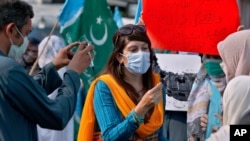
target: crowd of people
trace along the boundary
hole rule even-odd
[[[74,114],[78,100],[78,96],[84,86],[79,74],[89,67],[93,56],[89,55],[90,51],[94,50],[94,46],[87,42],[76,42],[66,45],[63,38],[53,35],[41,39],[30,35],[32,31],[32,24],[31,20],[34,16],[32,6],[26,2],[17,0],[11,1],[6,0],[0,2],[0,93],[0,141],[9,141],[23,140],[28,141],[72,141],[76,140],[81,141],[119,141],[123,140],[128,141],[219,141],[229,141],[230,125],[250,125],[250,84],[250,30],[240,28],[217,44],[219,55],[202,54],[202,65],[193,82],[187,99],[188,107],[187,111],[171,111],[165,110],[168,87],[166,82],[169,77],[170,73],[160,68],[157,62],[156,52],[151,45],[151,41],[148,36],[146,27],[141,18],[138,24],[127,24],[119,28],[114,34],[112,40],[114,48],[103,71],[91,82],[82,110],[79,127],[75,127],[74,120]],[[35,67],[34,72],[30,73],[32,67]],[[79,128],[75,137],[75,128]],[[73,53],[72,48],[78,46]],[[168,53],[173,51],[165,51]]]

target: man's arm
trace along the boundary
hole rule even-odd
[[[52,64],[54,63],[50,63],[48,64],[42,68],[40,72],[34,76],[32,77],[46,90],[47,94],[50,94],[51,93],[62,84],[62,81],[54,65]]]

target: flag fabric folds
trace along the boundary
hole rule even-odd
[[[114,16],[113,17],[118,27],[120,27],[124,25],[122,20],[122,16],[119,10],[119,7],[116,6],[114,9]]]
[[[94,53],[94,60],[93,58],[94,66],[94,72],[90,67],[85,71],[81,75],[83,79],[85,89],[88,88],[94,77],[97,74],[101,71],[106,63],[109,56],[112,50],[113,50],[112,37],[114,33],[118,28],[113,18],[113,15],[106,1],[94,0],[85,0],[84,2],[78,3],[78,1],[72,0],[67,0],[63,7],[60,16],[59,14],[59,19],[61,26],[60,32],[67,44],[77,41],[87,41],[95,46]],[[73,3],[82,4],[82,8],[78,6],[78,10],[74,10],[75,14],[72,14],[71,19],[67,16],[67,10],[75,8],[69,6],[73,6],[78,4],[71,4]]]
[[[83,7],[85,0],[76,0],[78,1],[70,0],[66,0],[62,8],[58,17],[61,28],[62,31],[66,25],[71,23],[75,21],[74,20],[78,18],[80,13],[82,12],[83,8]]]
[[[60,25],[60,32],[62,36],[67,44],[77,41],[87,41],[95,47],[92,53],[94,55],[93,62],[95,67],[89,67],[81,74],[81,78],[83,82],[84,87],[80,92],[86,94],[91,83],[95,78],[95,76],[101,72],[106,64],[111,53],[113,49],[112,38],[115,32],[118,28],[115,21],[114,21],[112,12],[106,1],[107,0],[66,0],[66,1],[58,17]],[[79,109],[75,113],[79,117],[76,121],[75,127],[78,127],[80,114],[79,110],[82,110],[83,103],[85,102],[79,101],[76,109]]]
[[[134,18],[135,22],[134,20],[135,24],[137,24],[140,18],[142,10],[142,0],[138,0],[137,9],[135,15],[135,20]]]

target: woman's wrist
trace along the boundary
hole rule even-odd
[[[131,111],[131,113],[133,117],[133,118],[138,125],[141,125],[144,121],[144,116],[141,116],[136,113],[134,109]]]

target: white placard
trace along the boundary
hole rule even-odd
[[[181,74],[186,73],[198,73],[199,70],[201,66],[201,57],[197,55],[192,55],[174,54],[156,54],[157,60],[158,58],[158,63],[161,69],[166,71],[169,72],[177,73]],[[187,102],[184,101],[180,101],[172,97],[169,97],[167,94],[166,97],[166,103],[165,110],[178,111],[187,111],[187,106],[188,106]]]

